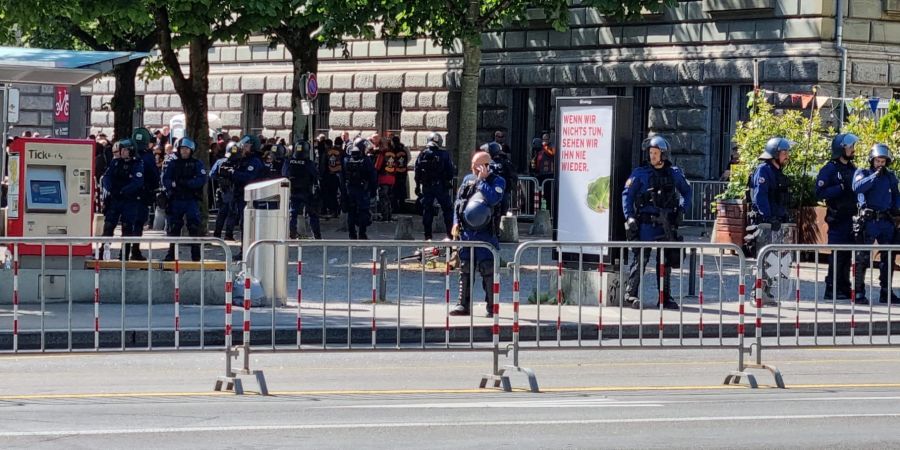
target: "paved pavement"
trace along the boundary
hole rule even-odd
[[[895,350],[787,350],[770,353],[769,360],[784,372],[788,390],[721,386],[724,375],[734,367],[734,353],[710,349],[702,351],[663,350],[592,352],[538,352],[529,356],[544,391],[539,394],[473,389],[481,374],[489,368],[489,356],[479,353],[398,353],[270,354],[253,356],[254,366],[265,370],[273,395],[266,397],[210,393],[211,383],[223,368],[221,354],[195,353],[3,357],[0,371],[5,383],[0,388],[0,444],[5,448],[98,448],[146,446],[157,448],[287,447],[330,448],[473,448],[477,447],[556,448],[891,448],[900,445],[900,388],[896,376],[900,363]]]

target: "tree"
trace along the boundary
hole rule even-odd
[[[149,52],[156,44],[156,29],[143,1],[122,2],[118,0],[30,0],[26,2],[18,0],[0,0],[0,11],[4,11],[3,21],[16,24],[26,44],[40,47],[84,50]],[[135,79],[143,59],[136,59],[114,67],[116,86],[111,104],[114,115],[114,139],[132,135],[135,100]]]
[[[182,0],[175,2],[164,0],[148,0],[150,9],[157,32],[157,42],[160,53],[160,60],[151,63],[157,71],[155,75],[168,75],[172,80],[175,91],[179,95],[185,115],[186,135],[192,137],[197,145],[195,156],[205,163],[209,160],[208,117],[209,65],[208,52],[214,43],[230,41],[245,42],[252,32],[262,29],[274,20],[277,9],[273,0]],[[188,74],[184,72],[178,57],[179,51],[185,51],[189,51]]]
[[[273,42],[283,44],[292,56],[293,76],[291,95],[291,108],[293,112],[292,132],[295,140],[306,133],[308,139],[312,139],[312,130],[306,130],[306,122],[301,110],[301,104],[305,88],[302,84],[302,75],[309,72],[314,73],[318,71],[318,51],[321,46],[335,47],[343,43],[343,37],[348,35],[370,38],[374,37],[374,30],[371,24],[378,14],[376,4],[365,0],[290,0],[276,2],[281,9],[277,16],[280,20],[265,29]]]
[[[436,44],[446,49],[455,48],[462,52],[461,91],[457,166],[464,169],[472,151],[476,148],[477,114],[477,105],[481,59],[482,33],[500,28],[509,23],[523,21],[526,17],[529,9],[540,9],[555,29],[562,31],[568,27],[568,14],[569,0],[422,0],[411,2],[400,0],[386,0],[386,12],[384,16],[385,30],[392,35],[424,35],[434,40]],[[667,5],[676,5],[677,0],[583,0],[580,5],[596,8],[599,12],[618,20],[631,19],[639,16],[644,8],[654,12]]]

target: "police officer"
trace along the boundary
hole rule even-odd
[[[449,238],[453,219],[454,209],[450,197],[451,182],[456,171],[448,152],[442,148],[443,138],[439,133],[433,132],[428,136],[426,147],[418,154],[415,164],[415,193],[421,202],[425,240],[433,239],[432,226],[435,213],[434,208],[434,201],[438,202],[442,210],[445,227]]]
[[[505,180],[496,173],[489,154],[479,151],[473,155],[471,166],[472,173],[464,178],[456,197],[452,235],[463,241],[474,241],[487,242],[499,251],[499,241],[493,223],[496,216],[494,210],[499,208],[505,191]],[[458,304],[449,314],[454,316],[469,315],[471,310],[472,271],[476,269],[482,278],[482,286],[485,297],[487,317],[494,317],[493,302],[494,265],[493,254],[486,248],[475,248],[472,255],[472,248],[462,247],[459,252],[460,264],[460,284]]]
[[[259,140],[256,136],[246,135],[237,143],[241,151],[241,157],[236,166],[232,178],[234,189],[233,200],[225,226],[225,240],[234,240],[234,229],[237,223],[242,219],[246,203],[244,199],[244,190],[247,185],[266,177],[265,166],[260,156],[261,145]]]
[[[104,223],[103,236],[113,236],[115,227],[121,222],[122,226],[122,237],[136,236],[136,229],[140,221],[140,209],[144,207],[144,203],[141,197],[144,185],[143,166],[142,160],[137,158],[133,143],[130,139],[123,139],[113,145],[112,152],[113,158],[100,182],[107,195],[104,210]],[[120,259],[129,259],[131,244],[124,244],[120,253]]]
[[[210,177],[216,182],[216,189],[215,196],[218,210],[215,221],[214,236],[221,239],[226,220],[230,214],[231,209],[234,203],[235,187],[233,179],[234,172],[240,157],[240,149],[237,142],[229,141],[226,145],[224,156],[216,161],[213,165],[210,171]]]
[[[364,138],[356,138],[342,164],[341,180],[342,198],[345,200],[342,205],[348,214],[347,222],[350,239],[368,239],[366,229],[371,223],[370,201],[376,195],[377,175],[371,160],[366,155],[372,145],[370,141]]]
[[[167,235],[171,237],[181,236],[183,225],[187,224],[189,236],[194,237],[199,237],[204,235],[201,229],[201,222],[199,202],[202,198],[207,179],[207,173],[202,162],[193,156],[196,147],[194,141],[185,136],[178,141],[177,148],[178,158],[167,165],[163,175],[163,186],[168,197],[167,222]],[[200,261],[200,244],[191,244],[191,261]],[[170,261],[175,259],[175,244],[170,244],[165,260]]]
[[[900,215],[900,190],[897,177],[889,168],[892,158],[889,148],[883,144],[875,144],[870,151],[868,160],[870,168],[857,170],[853,179],[853,189],[857,196],[859,213],[856,219],[861,227],[857,228],[857,238],[862,244],[870,245],[877,241],[879,245],[892,245],[895,233],[894,217]],[[883,250],[880,254],[879,270],[880,274],[880,303],[900,303],[900,299],[888,287],[889,273],[892,269],[888,252]],[[865,283],[865,272],[869,265],[869,252],[858,252],[855,275],[856,304],[869,304],[866,294]]]
[[[283,166],[282,175],[290,180],[291,185],[289,231],[291,239],[296,239],[298,235],[297,230],[297,218],[305,212],[309,219],[309,225],[315,239],[321,239],[320,225],[318,212],[319,206],[319,180],[317,166],[310,158],[310,143],[302,139],[295,143],[291,157]]]
[[[750,236],[756,249],[760,249],[766,245],[781,243],[784,237],[781,228],[782,223],[788,221],[787,205],[790,194],[790,181],[782,171],[789,159],[789,153],[794,143],[782,137],[773,137],[767,142],[763,151],[759,157],[760,163],[749,179],[749,190],[751,210],[748,216],[751,225],[748,229],[754,232]],[[763,274],[765,305],[770,306],[778,305],[771,291],[775,281]]]
[[[817,198],[826,202],[827,210],[825,221],[828,225],[828,244],[853,244],[852,218],[856,211],[857,196],[853,191],[853,178],[857,168],[853,162],[855,154],[855,144],[860,140],[855,134],[838,134],[831,142],[831,160],[824,165],[817,175],[816,190]],[[828,273],[825,278],[824,300],[841,299],[849,299],[851,291],[850,282],[850,264],[851,256],[849,252],[833,252],[829,259]]]
[[[141,159],[143,166],[143,172],[144,184],[141,196],[144,206],[139,209],[138,222],[135,229],[135,236],[142,236],[144,226],[146,225],[150,217],[150,209],[154,207],[157,192],[160,186],[160,175],[153,152],[149,149],[150,133],[146,128],[136,128],[133,133],[132,138],[137,153],[137,157]],[[146,259],[141,253],[139,244],[135,243],[131,245],[130,260],[145,261]]]
[[[512,194],[517,189],[518,181],[518,175],[511,160],[508,155],[503,149],[502,144],[495,141],[481,146],[480,150],[489,153],[492,159],[493,169],[496,173],[503,177],[507,187],[499,209],[495,210],[495,213],[498,217],[510,210],[512,203]],[[495,224],[499,233],[499,220],[495,220]]]
[[[692,188],[687,182],[681,170],[669,161],[670,146],[667,140],[660,136],[654,136],[644,141],[643,146],[649,157],[646,164],[635,169],[625,183],[625,189],[622,195],[626,229],[629,240],[648,242],[662,241],[667,242],[678,241],[677,229],[682,213],[691,207]],[[649,249],[632,248],[628,279],[626,287],[627,299],[636,310],[642,307],[639,297],[640,281],[651,254]],[[680,253],[677,249],[665,250],[657,249],[657,269],[664,263],[662,307],[666,309],[678,309],[679,305],[671,298],[671,269],[680,267]]]

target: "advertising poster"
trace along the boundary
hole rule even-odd
[[[8,167],[8,198],[7,207],[8,205],[7,216],[8,219],[19,219],[19,195],[20,171],[19,160],[20,156],[17,154],[10,154],[7,161]]]
[[[560,106],[558,128],[558,162],[557,182],[558,196],[557,241],[570,241],[608,242],[610,233],[612,198],[613,192],[611,167],[613,146],[613,117],[614,109],[612,105],[590,105],[586,106]]]

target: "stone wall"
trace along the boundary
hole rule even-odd
[[[20,136],[25,130],[39,133],[43,136],[48,136],[52,133],[54,116],[55,87],[51,85],[14,84],[10,86],[19,90],[20,96],[20,104],[19,122],[10,125],[9,136]]]

